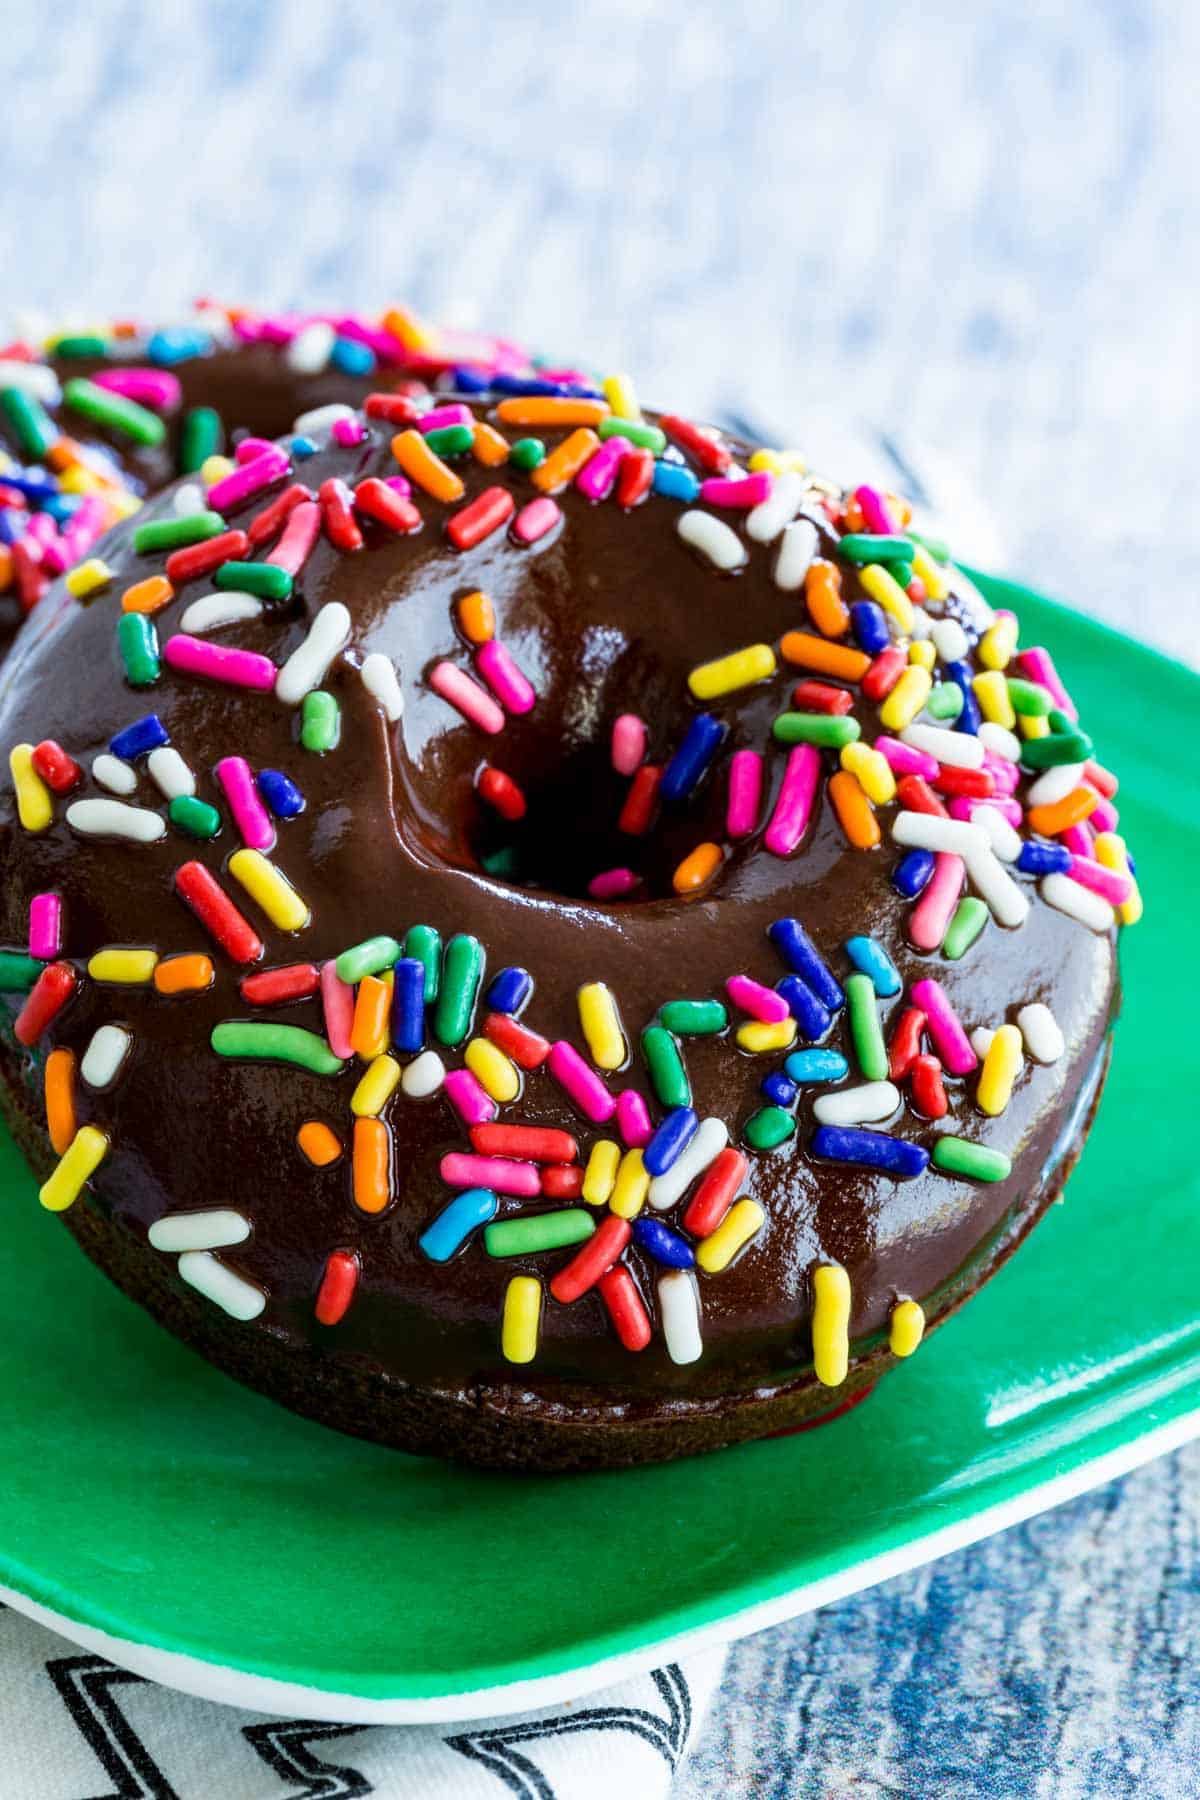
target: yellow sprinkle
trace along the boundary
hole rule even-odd
[[[44,832],[53,821],[53,803],[50,790],[37,773],[32,764],[33,746],[23,743],[14,746],[10,752],[9,761],[16,797],[19,820],[23,828],[30,833]]]
[[[644,1166],[643,1155],[641,1148],[633,1148],[626,1151],[621,1159],[609,1204],[613,1212],[622,1218],[633,1219],[641,1212],[646,1200],[650,1178]]]
[[[504,1302],[501,1341],[502,1353],[507,1361],[517,1364],[530,1363],[537,1352],[542,1299],[541,1282],[535,1277],[522,1275],[513,1277],[508,1283]]]
[[[616,1141],[600,1139],[595,1142],[590,1153],[585,1171],[581,1195],[587,1203],[594,1206],[603,1206],[608,1202],[612,1193],[622,1152]]]
[[[1144,905],[1140,890],[1129,864],[1124,838],[1116,832],[1106,831],[1097,834],[1094,844],[1094,853],[1098,861],[1105,867],[1128,876],[1134,880],[1134,889],[1129,899],[1116,907],[1119,920],[1124,925],[1136,924],[1143,917]]]
[[[581,1026],[591,1057],[599,1069],[614,1072],[624,1065],[628,1054],[615,999],[611,991],[603,982],[591,982],[578,989],[577,1002]]]
[[[110,1146],[107,1136],[93,1125],[81,1126],[55,1169],[39,1191],[39,1199],[46,1209],[57,1212],[69,1208],[107,1154]]]
[[[78,462],[67,467],[58,477],[58,484],[61,492],[76,495],[94,494],[103,491],[104,484],[96,473]]]
[[[1011,730],[1015,727],[1016,716],[1008,691],[1007,677],[1000,670],[990,670],[973,676],[972,687],[985,720],[999,724]]]
[[[909,647],[908,654],[909,662],[932,672],[936,662],[936,649],[930,639],[913,640]]]
[[[865,591],[889,614],[893,617],[903,633],[911,633],[913,625],[913,612],[912,603],[904,590],[882,564],[867,564],[859,572],[860,583]]]
[[[892,1309],[889,1325],[889,1347],[893,1355],[903,1358],[911,1355],[922,1341],[925,1327],[925,1317],[922,1307],[915,1301],[907,1299],[900,1302]]]
[[[812,1323],[814,1370],[819,1382],[830,1387],[837,1387],[845,1380],[848,1367],[849,1341],[848,1331],[851,1300],[850,1282],[846,1270],[839,1264],[820,1264],[813,1271],[812,1280],[814,1301]]]
[[[709,1275],[723,1271],[743,1248],[759,1231],[764,1221],[765,1215],[761,1206],[751,1199],[743,1197],[734,1204],[714,1232],[696,1246],[696,1264]]]
[[[738,1046],[752,1053],[766,1053],[788,1048],[794,1040],[796,1029],[795,1019],[789,1018],[778,1022],[750,1021],[740,1027],[736,1035]]]
[[[1023,715],[1018,716],[1018,725],[1020,733],[1026,739],[1041,738],[1050,735],[1050,727],[1048,717],[1041,715]]]
[[[230,857],[228,867],[230,872],[278,929],[297,932],[307,926],[311,918],[310,909],[282,872],[257,850],[243,847]]]
[[[602,390],[613,412],[617,417],[633,421],[641,421],[642,414],[633,379],[628,373],[617,373],[605,379],[602,385]]]
[[[501,1104],[510,1103],[518,1098],[521,1091],[521,1076],[516,1066],[500,1048],[485,1038],[476,1037],[470,1040],[464,1052],[464,1062],[491,1099]]]
[[[932,686],[930,673],[918,665],[910,665],[902,673],[899,679],[879,709],[880,722],[889,731],[902,731],[917,718],[927,702]]]
[[[1005,670],[1017,647],[1019,631],[1018,621],[1012,614],[1000,615],[984,634],[978,646],[978,658],[986,669],[997,671]]]
[[[718,659],[694,667],[688,675],[688,684],[694,698],[707,700],[722,696],[766,679],[775,673],[777,665],[773,649],[767,643],[757,643]]]
[[[781,474],[784,470],[783,460],[777,451],[765,448],[761,448],[753,452],[747,464],[750,473],[767,472],[776,475]]]
[[[357,1117],[378,1117],[401,1079],[401,1065],[390,1055],[380,1054],[371,1061],[360,1079],[351,1097],[351,1111]]]
[[[88,598],[108,585],[113,578],[113,571],[101,558],[88,558],[67,573],[65,577],[65,584],[69,592],[78,599]]]
[[[929,599],[940,601],[947,598],[950,590],[943,573],[936,561],[924,547],[919,545],[914,547],[912,562],[914,574],[922,581]]]
[[[231,459],[218,454],[212,454],[202,462],[199,472],[201,482],[206,490],[233,472],[235,465]]]
[[[118,490],[106,495],[107,503],[113,515],[113,521],[128,518],[141,509],[143,502],[141,498],[124,490]]]
[[[87,966],[88,974],[97,982],[119,985],[143,985],[152,982],[159,959],[158,953],[151,949],[110,946],[98,951],[91,956]]]
[[[1014,1024],[1004,1024],[996,1030],[983,1061],[976,1093],[977,1104],[984,1113],[994,1117],[1004,1112],[1010,1100],[1013,1085],[1022,1068],[1023,1060],[1023,1042],[1021,1032]]]
[[[843,746],[840,755],[841,766],[854,775],[872,803],[878,806],[890,803],[895,798],[896,784],[892,769],[881,752],[867,744],[859,741]]]

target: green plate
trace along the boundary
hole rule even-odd
[[[1188,1094],[1200,1092],[1200,1037],[1195,1028],[1194,954],[1179,951],[1194,923],[1200,832],[1193,763],[1178,759],[1200,716],[1200,679],[1138,645],[1008,583],[986,581],[989,597],[1021,612],[1026,641],[1047,641],[1121,783],[1122,825],[1138,858],[1148,915],[1122,946],[1128,1002],[1101,1117],[1066,1198],[987,1289],[858,1409],[819,1431],[646,1470],[541,1479],[479,1474],[374,1448],[301,1421],[230,1382],[160,1330],[93,1270],[41,1209],[17,1151],[0,1143],[0,1170],[6,1182],[6,1323],[0,1337],[0,1575],[15,1603],[140,1671],[247,1705],[364,1721],[478,1716],[581,1691],[692,1643],[740,1634],[926,1560],[1200,1432],[1199,1180]]]

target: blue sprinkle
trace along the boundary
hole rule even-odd
[[[678,1107],[668,1112],[645,1147],[643,1154],[644,1167],[651,1176],[661,1175],[672,1166],[697,1130],[699,1117],[691,1107]]]
[[[43,510],[49,514],[60,526],[64,525],[74,514],[82,503],[83,495],[59,494],[52,500],[47,502]]]
[[[169,736],[158,715],[150,714],[121,731],[110,740],[110,751],[123,760],[134,761],[138,757],[169,743]]]
[[[467,394],[483,393],[491,390],[493,383],[491,371],[476,366],[466,365],[457,365],[452,372],[452,386],[455,391]]]
[[[955,729],[976,736],[983,716],[972,687],[973,672],[969,664],[963,661],[948,663],[944,667],[944,675],[959,688],[963,697],[963,706],[955,725]]]
[[[929,1162],[929,1152],[917,1144],[880,1132],[862,1129],[820,1126],[814,1136],[812,1146],[814,1154],[826,1160],[851,1163],[882,1170],[903,1178],[910,1178],[922,1174]]]
[[[59,490],[56,482],[40,470],[34,470],[25,474],[5,473],[2,478],[4,485],[18,491],[37,508],[44,508],[58,498]]]
[[[658,459],[655,463],[652,486],[654,492],[690,504],[698,498],[700,493],[700,481],[692,471],[681,464]]]
[[[824,1006],[831,1011],[837,1011],[845,1005],[844,992],[821,957],[798,919],[787,916],[774,922],[768,927],[767,936],[790,968],[800,975]]]
[[[633,1240],[659,1263],[671,1268],[688,1268],[694,1265],[694,1253],[690,1244],[680,1235],[660,1220],[644,1216],[633,1223]]]
[[[369,375],[376,368],[376,357],[370,347],[350,338],[336,337],[330,353],[330,362],[342,373],[352,376]]]
[[[446,1263],[465,1242],[473,1230],[494,1218],[498,1209],[497,1195],[492,1191],[480,1187],[459,1192],[418,1239],[419,1246],[431,1261]]]
[[[314,441],[305,436],[297,435],[290,440],[290,451],[294,460],[306,460],[317,453],[317,446]]]
[[[149,359],[160,366],[169,366],[204,355],[212,349],[213,341],[209,333],[197,328],[183,328],[160,330],[152,334],[146,346],[146,353]]]
[[[533,993],[534,983],[528,971],[519,966],[514,965],[503,968],[496,974],[486,992],[485,1003],[489,1010],[510,1015],[517,1015],[522,1011]]]
[[[849,1071],[848,1061],[840,1052],[830,1049],[814,1048],[793,1052],[786,1060],[784,1066],[787,1075],[800,1084],[837,1081],[845,1078]]]
[[[259,772],[257,779],[258,786],[264,800],[271,811],[278,818],[293,818],[304,810],[306,803],[304,795],[290,778],[279,770],[265,769]]]
[[[0,543],[11,545],[23,536],[28,523],[28,514],[22,510],[7,508],[0,508]]]
[[[1061,844],[1025,842],[1016,861],[1016,867],[1023,873],[1039,876],[1054,873],[1068,873],[1071,866],[1071,853]]]
[[[818,1040],[828,1032],[833,1022],[833,1015],[822,1003],[802,978],[791,974],[780,981],[776,989],[785,1000],[803,1035],[810,1040]]]
[[[770,1102],[786,1110],[794,1105],[799,1095],[799,1086],[784,1074],[776,1072],[761,1080],[760,1087],[763,1094]]]
[[[923,890],[931,878],[935,867],[934,853],[921,849],[913,849],[905,855],[893,873],[892,882],[897,891],[906,898],[915,899]]]
[[[690,795],[704,775],[725,735],[726,727],[712,715],[702,713],[694,717],[681,744],[666,766],[660,785],[660,796],[666,803],[676,803]]]
[[[860,601],[851,605],[850,612],[852,631],[861,648],[873,657],[889,647],[891,640],[886,616],[882,608],[874,601]]]
[[[423,1049],[425,1030],[425,965],[417,958],[402,958],[393,965],[394,977],[392,1009],[392,1037],[394,1045],[403,1052],[415,1053]]]
[[[885,998],[899,993],[902,986],[901,978],[886,950],[877,940],[869,936],[861,935],[848,939],[844,948],[855,966],[870,977],[878,996]]]

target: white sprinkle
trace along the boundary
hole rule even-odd
[[[937,726],[915,723],[904,728],[899,735],[902,741],[911,747],[934,757],[938,762],[948,766],[975,769],[982,767],[985,747],[978,737],[968,733],[953,731]]]
[[[744,544],[732,527],[712,514],[698,509],[692,509],[681,514],[677,521],[678,535],[690,546],[698,550],[719,570],[730,571],[740,568],[748,558]]]
[[[179,752],[172,746],[159,746],[147,757],[147,767],[152,778],[168,800],[178,797],[192,797],[196,791],[195,777]]]
[[[107,1088],[114,1082],[132,1046],[132,1035],[126,1028],[115,1024],[106,1024],[99,1027],[92,1036],[80,1064],[80,1078],[90,1089],[101,1090]]]
[[[985,803],[972,808],[972,822],[979,824],[987,835],[992,849],[1002,862],[1015,862],[1021,853],[1023,839],[999,809]]]
[[[1021,746],[1020,741],[1014,733],[1006,727],[994,721],[986,721],[980,724],[978,736],[985,749],[1009,762],[1016,763],[1020,761]]]
[[[722,1120],[712,1117],[702,1120],[690,1141],[668,1170],[651,1179],[648,1190],[648,1203],[657,1210],[664,1210],[674,1204],[683,1194],[692,1181],[710,1165],[725,1147],[728,1141],[728,1128]]]
[[[784,529],[774,570],[774,582],[779,589],[790,592],[800,589],[817,550],[818,536],[816,527],[809,519],[798,519]]]
[[[300,414],[293,422],[293,431],[298,435],[310,437],[332,427],[340,419],[354,418],[355,414],[351,406],[341,403],[332,403]]]
[[[121,801],[100,799],[82,799],[71,804],[66,811],[66,820],[71,827],[83,835],[120,838],[143,843],[155,842],[166,834],[166,822],[160,815],[147,809],[128,805]]]
[[[959,855],[966,859],[989,852],[989,842],[982,827],[976,823],[951,819],[912,811],[905,811],[896,815],[892,823],[892,834],[895,842],[906,848],[922,848],[938,854],[946,853]]]
[[[335,332],[331,325],[322,321],[315,321],[299,331],[286,348],[285,359],[288,367],[298,374],[314,375],[326,368],[335,340]]]
[[[237,1320],[248,1321],[260,1315],[266,1305],[266,1296],[263,1291],[227,1267],[207,1250],[186,1251],[179,1257],[178,1270],[182,1279]]]
[[[98,755],[93,761],[92,774],[97,783],[113,792],[124,796],[133,793],[137,786],[137,775],[133,766],[108,752]]]
[[[206,501],[203,489],[198,484],[187,483],[175,492],[172,508],[178,517],[189,517],[206,509]]]
[[[924,641],[930,637],[932,623],[923,606],[915,606],[912,612],[911,623],[908,635],[913,641]],[[905,634],[899,623],[892,615],[887,614],[888,622],[893,636],[902,639]]]
[[[939,659],[943,664],[965,660],[969,652],[969,641],[960,623],[951,617],[932,622],[931,636]]]
[[[658,1295],[664,1340],[669,1357],[678,1366],[698,1361],[704,1350],[699,1326],[700,1312],[699,1292],[692,1271],[680,1268],[663,1275],[658,1282]]]
[[[1040,893],[1046,902],[1099,934],[1105,932],[1114,926],[1116,919],[1114,908],[1107,900],[1061,873],[1053,873],[1044,877],[1040,884]]]
[[[805,482],[797,471],[787,470],[776,476],[769,497],[750,511],[746,519],[747,534],[757,542],[768,543],[774,540],[795,517],[805,491]]]
[[[821,1095],[813,1101],[813,1115],[824,1125],[849,1126],[886,1119],[900,1106],[901,1097],[898,1090],[891,1081],[881,1080]]]
[[[0,388],[16,388],[26,395],[50,405],[57,403],[61,396],[58,380],[53,370],[45,364],[6,360],[0,361]]]
[[[235,590],[229,590],[209,595],[192,602],[185,610],[180,620],[180,630],[195,635],[262,616],[263,606],[260,599],[248,593]]]
[[[297,705],[321,682],[334,659],[349,641],[352,628],[351,614],[343,602],[328,602],[319,609],[304,640],[280,668],[275,685],[276,697],[285,704]]]
[[[250,1234],[250,1222],[240,1213],[231,1209],[211,1209],[202,1211],[169,1214],[152,1223],[147,1234],[151,1246],[157,1250],[169,1253],[220,1249],[246,1241]]]
[[[394,723],[403,715],[404,701],[395,667],[391,659],[381,652],[372,652],[365,657],[360,670],[361,678],[366,689],[382,706],[389,721]]]
[[[995,1028],[980,1026],[973,1029],[969,1035],[970,1043],[981,1061],[985,1058],[995,1036]]]
[[[1051,767],[1033,782],[1027,793],[1027,806],[1054,805],[1080,786],[1085,776],[1085,765],[1081,763],[1070,763]]]
[[[419,1099],[429,1097],[440,1089],[445,1079],[445,1069],[443,1061],[436,1051],[426,1049],[404,1068],[401,1078],[401,1089],[407,1097]]]
[[[1061,1030],[1049,1007],[1042,1003],[1029,1003],[1018,1012],[1017,1021],[1030,1055],[1038,1062],[1047,1065],[1054,1064],[1065,1051],[1065,1041]]]
[[[998,923],[1004,926],[1015,927],[1024,923],[1029,911],[1029,902],[1021,887],[1011,877],[985,839],[984,850],[965,856],[968,876]]]

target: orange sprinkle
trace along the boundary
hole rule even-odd
[[[310,1163],[317,1167],[325,1167],[337,1161],[343,1153],[342,1144],[332,1129],[321,1120],[306,1120],[298,1130],[296,1141],[301,1152]]]
[[[480,421],[474,425],[473,454],[480,463],[488,467],[497,467],[507,462],[510,448],[507,438],[486,422]]]
[[[127,589],[121,597],[122,611],[147,614],[158,612],[174,598],[174,589],[171,583],[165,576],[157,575],[146,578]]]
[[[417,351],[428,350],[433,347],[433,339],[430,333],[409,310],[394,305],[384,314],[382,322],[383,329],[396,338],[408,349]]]
[[[810,566],[805,577],[805,595],[809,614],[820,632],[829,637],[839,637],[847,631],[850,621],[849,611],[841,597],[841,573],[835,565],[825,559],[815,559]]]
[[[1091,788],[1080,786],[1055,803],[1035,806],[1029,809],[1027,820],[1029,828],[1042,836],[1055,836],[1086,819],[1099,802],[1099,797]]]
[[[354,1121],[352,1162],[353,1168],[353,1195],[356,1206],[365,1213],[378,1214],[385,1209],[389,1201],[390,1137],[387,1127],[381,1119],[360,1116]]]
[[[358,986],[350,1040],[354,1053],[368,1060],[378,1055],[387,1048],[389,1033],[389,1015],[391,1000],[391,985],[375,976],[363,976]]]
[[[403,471],[419,487],[434,498],[448,504],[463,497],[464,486],[460,477],[430,449],[419,431],[411,427],[392,438],[392,452]]]
[[[457,604],[459,626],[464,636],[473,644],[481,644],[492,640],[495,632],[495,619],[493,606],[489,596],[480,589],[463,596]]]
[[[75,1091],[76,1057],[69,1048],[56,1048],[48,1056],[44,1073],[44,1090],[48,1129],[53,1149],[60,1156],[66,1152],[76,1134]]]
[[[863,652],[830,642],[825,638],[799,631],[790,631],[783,636],[780,646],[781,653],[790,664],[810,670],[839,677],[856,683],[860,682],[870,663],[870,658]]]
[[[519,396],[502,400],[496,409],[498,418],[505,423],[523,427],[595,426],[610,414],[610,408],[605,401],[551,396]]]
[[[158,961],[154,971],[154,984],[157,992],[169,996],[206,991],[214,981],[214,968],[212,960],[205,954],[189,953],[171,956]]]
[[[532,473],[532,482],[542,492],[548,494],[556,492],[567,485],[590,458],[599,445],[599,439],[591,429],[580,428],[560,443]]]
[[[858,533],[864,531],[865,523],[860,505],[855,498],[851,497],[844,503],[842,524],[844,529],[847,533]]]
[[[12,561],[11,552],[7,546],[0,545],[0,592],[6,591],[12,583]]]
[[[672,878],[675,891],[681,895],[699,892],[708,884],[721,866],[722,854],[720,846],[712,842],[703,842],[676,867]]]
[[[44,459],[47,466],[52,470],[58,473],[75,464],[81,463],[83,459],[81,447],[76,440],[64,435],[59,437],[46,453]]]
[[[831,777],[828,784],[829,797],[839,822],[852,846],[862,851],[872,848],[880,842],[881,831],[873,809],[867,796],[855,775],[848,770],[840,770]]]

